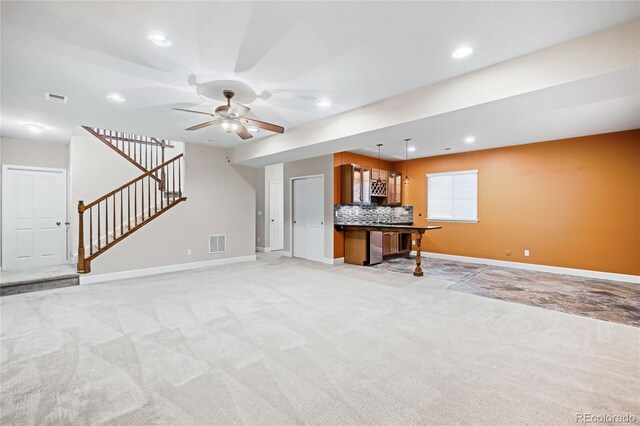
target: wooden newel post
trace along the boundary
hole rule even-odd
[[[425,231],[418,231],[416,239],[416,267],[413,273],[414,276],[421,277],[424,275],[421,266],[421,243],[422,235]]]
[[[84,203],[81,199],[78,203],[78,208],[79,220],[78,225],[79,229],[78,254],[77,273],[86,273],[90,272],[89,267],[89,263],[85,259],[84,236],[84,229],[83,216],[85,209]]]

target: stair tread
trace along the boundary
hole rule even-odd
[[[8,271],[3,271],[0,280],[0,287],[4,287],[29,284],[36,282],[50,281],[60,279],[73,278],[78,277],[78,273],[75,270],[72,265],[58,265],[58,266],[28,270]]]

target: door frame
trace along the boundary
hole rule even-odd
[[[326,218],[324,218],[324,186],[325,174],[315,174],[313,175],[309,175],[290,177],[289,182],[289,187],[290,191],[289,198],[289,226],[290,230],[289,239],[289,256],[294,258],[293,235],[293,186],[294,180],[297,180],[313,178],[321,178],[322,198],[323,212],[323,228],[322,249],[322,259],[324,259],[324,232],[326,225]]]
[[[267,217],[267,226],[269,226],[269,241],[268,247],[269,251],[273,251],[272,245],[271,222],[271,215],[272,199],[271,192],[272,184],[277,184],[281,185],[282,189],[282,222],[282,226],[281,231],[282,235],[281,242],[282,247],[274,250],[281,251],[279,250],[284,250],[284,182],[281,180],[269,180],[268,184],[269,190],[269,212],[265,212]]]
[[[27,171],[61,173],[64,181],[64,209],[63,214],[65,222],[70,222],[69,215],[69,203],[68,199],[69,193],[69,184],[67,178],[67,169],[59,168],[40,167],[20,165],[3,164],[1,169],[2,177],[2,194],[0,198],[2,202],[2,237],[0,243],[2,250],[2,266],[0,270],[6,270],[7,259],[6,240],[8,233],[7,225],[8,209],[8,204],[6,199],[6,195],[8,191],[8,185],[7,176],[10,169],[18,169]],[[70,259],[69,254],[69,227],[65,225],[64,240],[62,243],[63,247],[63,264],[68,264]]]

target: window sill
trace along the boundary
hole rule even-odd
[[[428,222],[439,222],[460,223],[477,223],[480,222],[476,219],[444,219],[430,218],[426,218],[427,223]]]

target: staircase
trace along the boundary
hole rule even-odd
[[[165,161],[165,150],[174,148],[169,141],[153,138],[83,126],[89,132],[143,172],[139,176],[86,205],[83,200],[78,202],[79,223],[78,258],[77,269],[78,273],[90,273],[92,260],[151,221],[176,205],[186,200],[182,192],[182,171],[183,153]]]

